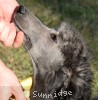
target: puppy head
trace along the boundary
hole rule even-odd
[[[25,45],[34,61],[39,68],[41,68],[41,70],[46,68],[46,71],[49,66],[51,70],[52,68],[53,67],[58,66],[63,64],[64,60],[63,56],[58,46],[59,40],[59,32],[58,32],[55,30],[47,27],[41,23],[39,19],[38,19],[32,14],[24,7],[22,7],[24,6],[20,7],[18,11],[16,13],[14,17],[14,20],[17,27],[25,33],[25,40],[24,40],[26,45]]]
[[[25,40],[24,40],[26,45],[25,45],[34,61],[36,64],[40,69],[41,70],[43,70],[43,68],[47,70],[47,69],[51,69],[58,68],[58,66],[61,66],[66,65],[68,67],[72,66],[73,63],[71,62],[75,62],[79,63],[78,57],[81,56],[85,57],[87,56],[86,51],[84,52],[82,52],[84,48],[86,50],[84,45],[81,41],[80,36],[71,28],[69,24],[65,23],[62,24],[58,31],[55,30],[47,27],[41,23],[39,19],[37,18],[26,9],[25,7],[21,6],[18,10],[14,17],[14,20],[17,27],[25,33]]]

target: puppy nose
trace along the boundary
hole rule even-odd
[[[21,6],[20,6],[18,10],[19,13],[21,14],[25,14],[26,10],[25,7]]]

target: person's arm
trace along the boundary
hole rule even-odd
[[[0,59],[0,100],[9,100],[10,96],[13,95],[15,96],[15,100],[26,100],[21,87],[17,78],[13,72],[8,68],[4,65],[4,64]]]
[[[5,46],[9,47],[13,45],[14,47],[18,47],[22,44],[24,36],[23,32],[18,32],[17,34],[15,26],[13,22],[13,17],[12,19],[14,12],[15,8],[18,6],[18,2],[17,4],[16,0],[0,0],[0,40]],[[13,95],[15,96],[15,100],[26,100],[26,99],[21,88],[20,83],[19,83],[17,78],[13,72],[8,68],[7,68],[6,64],[5,66],[1,60],[0,61],[0,100],[9,100],[10,96]]]

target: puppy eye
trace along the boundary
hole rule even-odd
[[[53,41],[57,42],[57,35],[53,33],[51,33],[51,37]]]

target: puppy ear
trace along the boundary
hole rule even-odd
[[[71,75],[67,68],[66,69],[62,67],[62,68],[61,68],[56,71],[48,75],[47,80],[46,80],[47,82],[45,82],[50,84],[44,84],[47,85],[47,86],[44,87],[47,87],[47,90],[51,91],[51,94],[54,94],[55,93],[58,94],[59,92],[61,92],[61,91],[63,92],[63,91],[65,91],[68,86],[69,83],[70,81]],[[48,82],[48,81],[50,81]],[[51,80],[52,80],[52,81]],[[63,94],[62,94],[63,95]]]

